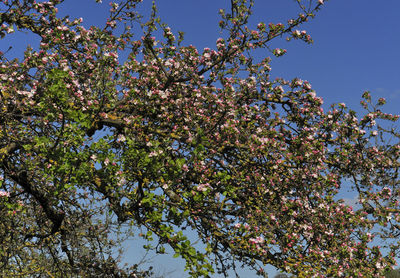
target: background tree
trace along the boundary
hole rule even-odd
[[[392,269],[394,270],[387,271],[385,274],[385,278],[396,278],[400,277],[400,270],[398,269]]]
[[[281,273],[276,275],[275,274],[274,278],[289,278],[289,276],[287,274]]]
[[[389,241],[388,254],[384,256],[372,240],[395,238],[399,233],[398,187],[399,143],[387,140],[399,138],[397,133],[381,124],[384,120],[395,121],[398,117],[382,112],[379,107],[386,101],[380,98],[375,106],[368,92],[363,95],[363,105],[367,112],[358,119],[355,112],[338,103],[328,111],[321,109],[322,101],[304,80],[270,79],[270,57],[258,59],[254,54],[257,49],[269,49],[270,41],[283,36],[311,43],[311,37],[295,28],[309,19],[322,7],[324,1],[296,1],[303,13],[284,24],[253,23],[250,18],[254,1],[232,0],[228,9],[220,11],[222,37],[216,41],[216,48],[200,50],[184,44],[183,34],[176,36],[158,16],[156,6],[152,6],[149,19],[136,12],[141,0],[127,0],[111,4],[110,17],[104,26],[82,27],[80,19],[58,18],[56,6],[63,1],[34,2],[1,0],[1,37],[16,30],[28,31],[40,37],[40,49],[27,48],[22,60],[1,55],[0,165],[3,238],[3,272],[7,275],[61,275],[125,277],[137,273],[137,267],[121,268],[112,252],[116,244],[109,239],[111,234],[131,235],[132,230],[124,230],[124,223],[143,229],[142,238],[156,241],[147,247],[163,254],[166,244],[187,262],[186,267],[192,277],[211,275],[216,271],[225,275],[239,263],[253,267],[259,275],[266,275],[261,267],[267,263],[300,277],[321,276],[381,276],[386,267],[392,267],[397,251],[397,243]],[[354,190],[358,193],[359,208],[352,208],[336,198],[343,178],[352,179]],[[194,230],[206,248],[193,245],[184,233],[188,230]],[[286,50],[278,48],[271,51],[271,55],[282,56]]]

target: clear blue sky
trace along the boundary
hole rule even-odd
[[[290,79],[296,77],[310,81],[317,94],[323,98],[327,108],[330,103],[344,102],[356,111],[360,111],[359,102],[363,91],[370,90],[373,96],[384,97],[389,101],[386,110],[392,113],[400,113],[400,22],[399,18],[400,0],[329,0],[314,20],[299,28],[307,30],[314,40],[314,45],[309,45],[297,41],[287,42],[283,40],[274,43],[274,47],[280,47],[289,50],[285,56],[274,59],[272,63],[272,75]],[[173,31],[181,30],[186,32],[186,44],[192,44],[201,49],[205,47],[214,47],[216,39],[220,36],[217,26],[218,20],[218,9],[227,5],[228,0],[158,0],[159,10],[165,22],[169,23]],[[297,13],[295,0],[256,0],[254,20],[257,21],[286,23],[286,19]],[[65,10],[60,9],[61,14],[70,14],[74,17],[83,17],[85,25],[97,24],[107,15],[108,1],[104,0],[102,4],[96,4],[94,0],[68,0],[63,4]],[[153,259],[155,270],[165,271],[176,270],[170,277],[187,277],[183,272],[183,267],[178,259],[170,259],[159,256]],[[27,41],[31,41],[30,37],[14,35],[15,40],[0,40],[0,50],[4,50],[10,45],[18,44],[22,47]],[[136,243],[130,241],[128,255],[135,260],[141,252]],[[14,46],[15,55],[21,50]],[[270,270],[271,278],[275,271]],[[248,273],[243,277],[252,277]],[[271,55],[267,51],[264,55]]]

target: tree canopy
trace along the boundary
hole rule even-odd
[[[262,267],[268,264],[299,277],[379,277],[394,264],[398,251],[396,239],[400,234],[398,173],[400,152],[399,135],[387,122],[395,122],[399,117],[383,112],[384,99],[373,101],[368,91],[361,96],[365,114],[359,115],[341,102],[324,111],[321,99],[305,80],[270,79],[270,60],[285,54],[284,48],[271,49],[270,42],[281,37],[312,42],[311,36],[296,28],[313,17],[324,4],[323,0],[296,0],[301,14],[283,23],[254,22],[251,17],[254,0],[230,0],[228,8],[220,10],[220,37],[213,48],[200,49],[186,44],[182,33],[175,33],[160,19],[154,3],[148,17],[139,14],[140,0],[123,0],[111,3],[110,16],[103,26],[83,27],[82,20],[58,16],[58,8],[62,1],[1,0],[0,5],[0,35],[4,41],[14,32],[27,32],[41,39],[38,49],[27,47],[23,58],[9,57],[5,48],[0,54],[0,239],[0,272],[7,275],[63,277],[130,277],[151,275],[148,271],[140,272],[137,265],[122,267],[113,251],[120,241],[132,236],[132,229],[138,228],[144,231],[139,235],[152,242],[147,247],[163,254],[167,245],[185,260],[188,273],[195,278],[219,273],[226,274],[242,264],[253,268],[257,274],[266,276]],[[351,180],[352,188],[358,195],[358,206],[352,207],[337,198],[344,179]],[[187,238],[187,231],[195,231],[203,246],[195,245]],[[384,240],[388,246],[375,244],[376,240]],[[264,58],[254,54],[263,49]]]

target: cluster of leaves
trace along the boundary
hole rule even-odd
[[[121,226],[126,223],[144,230],[142,236],[150,241],[157,236],[155,244],[146,247],[163,254],[166,245],[187,262],[186,267],[192,277],[207,276],[217,271],[226,275],[240,263],[254,268],[259,275],[265,275],[262,266],[268,264],[301,277],[349,277],[378,276],[394,264],[398,243],[390,240],[388,255],[384,257],[372,239],[396,238],[400,233],[398,173],[400,144],[386,142],[387,138],[399,138],[398,134],[377,124],[383,120],[396,121],[399,117],[381,112],[382,98],[374,105],[368,92],[363,95],[363,104],[368,113],[360,119],[343,104],[333,105],[329,111],[323,111],[322,102],[306,80],[270,80],[270,57],[259,60],[252,54],[258,49],[269,49],[270,40],[284,36],[311,42],[311,37],[295,28],[315,15],[324,1],[296,1],[303,12],[286,24],[258,23],[252,29],[251,14],[254,1],[231,0],[231,10],[221,10],[220,28],[225,37],[217,39],[215,49],[198,50],[193,46],[185,46],[182,34],[177,39],[169,27],[160,21],[155,4],[148,20],[135,12],[141,0],[127,0],[111,4],[110,16],[104,27],[83,28],[81,21],[57,17],[57,5],[64,1],[1,0],[0,5],[0,33],[4,38],[18,28],[40,36],[40,49],[27,48],[22,60],[8,59],[4,53],[0,54],[0,167],[2,244],[1,251],[3,273],[19,275],[76,273],[81,276],[102,274],[117,278],[139,273],[136,266],[124,270],[113,255],[113,247],[118,244],[110,239],[110,234],[131,232]],[[359,208],[352,208],[336,198],[344,178],[352,179],[353,188],[358,194]],[[205,247],[195,247],[185,234],[187,230],[195,231]],[[272,55],[281,56],[286,52],[282,49],[269,50]]]

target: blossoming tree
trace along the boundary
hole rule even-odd
[[[394,238],[400,234],[398,174],[400,143],[388,141],[399,137],[384,121],[396,121],[398,117],[383,112],[378,108],[386,102],[380,98],[375,106],[368,92],[364,93],[362,103],[367,112],[359,118],[343,104],[334,105],[327,112],[322,109],[322,99],[316,95],[308,82],[301,80],[270,79],[270,58],[253,55],[257,49],[265,49],[271,57],[284,55],[285,49],[269,49],[270,41],[282,37],[312,42],[310,36],[296,29],[323,7],[324,1],[296,0],[302,13],[286,23],[253,23],[251,15],[254,0],[231,0],[229,9],[220,10],[222,37],[217,40],[214,48],[202,50],[186,45],[182,33],[176,34],[158,17],[156,6],[152,6],[149,19],[136,12],[141,0],[124,0],[111,4],[110,16],[103,26],[82,27],[81,20],[58,17],[56,8],[62,1],[1,0],[0,5],[0,35],[5,41],[11,33],[23,30],[41,38],[38,50],[28,47],[21,59],[10,59],[5,51],[0,54],[0,203],[1,271],[9,275],[100,275],[126,277],[133,273],[140,274],[135,267],[123,269],[112,254],[113,244],[110,234],[131,235],[123,223],[142,230],[141,236],[153,242],[148,248],[164,253],[167,245],[186,261],[186,268],[192,277],[207,276],[217,272],[227,275],[237,264],[250,266],[260,275],[264,275],[263,266],[269,264],[300,277],[378,277],[394,264],[398,245]],[[352,180],[352,188],[358,195],[358,205],[353,208],[337,198],[344,178]],[[194,231],[204,245],[195,245],[188,239],[186,231]],[[387,244],[384,254],[373,239],[383,239]]]

